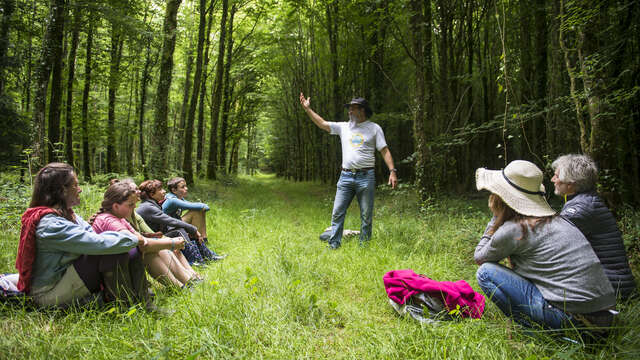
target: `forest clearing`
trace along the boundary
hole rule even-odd
[[[640,358],[638,283],[640,264],[640,1],[627,0],[0,0],[0,250],[1,289],[0,358],[466,358],[579,359]],[[396,315],[389,302],[415,312],[446,308],[452,320],[429,324]],[[435,304],[417,301],[413,281],[441,287]],[[103,299],[107,305],[67,311],[31,307],[64,306],[93,297]],[[550,330],[583,325],[606,336],[593,342],[575,331],[560,335]],[[26,294],[30,303],[10,303]],[[443,296],[447,290],[467,296]],[[4,302],[4,294],[19,295]]]
[[[274,358],[414,358],[557,359],[636,358],[639,354],[639,303],[635,301],[622,307],[618,327],[604,344],[583,346],[543,331],[534,331],[532,336],[524,335],[489,300],[482,320],[461,319],[430,325],[398,316],[389,304],[381,278],[387,271],[409,268],[438,280],[465,280],[478,291],[473,251],[489,216],[485,195],[472,198],[451,197],[435,200],[422,210],[415,203],[415,191],[405,188],[393,192],[380,188],[376,208],[373,237],[368,248],[359,247],[357,238],[346,239],[340,251],[332,251],[318,237],[330,220],[333,189],[317,183],[293,183],[262,175],[254,177],[241,177],[231,184],[205,183],[197,187],[191,197],[212,199],[209,217],[211,228],[210,243],[230,256],[222,262],[212,263],[201,271],[206,280],[192,291],[174,292],[155,284],[157,303],[177,312],[167,318],[141,312],[111,312],[109,307],[91,310],[60,312],[27,311],[15,306],[2,305],[0,349],[6,358]],[[18,238],[20,208],[26,207],[26,198],[2,203],[2,258],[0,264],[2,272],[13,272]],[[84,186],[79,214],[86,218],[96,211],[103,193],[102,186]],[[345,228],[360,229],[356,204],[348,212]]]

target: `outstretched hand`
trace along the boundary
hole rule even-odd
[[[305,99],[304,95],[301,91],[300,96],[300,103],[305,110],[309,108],[310,106],[310,97],[309,97]]]

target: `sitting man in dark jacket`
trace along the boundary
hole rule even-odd
[[[633,294],[636,288],[635,280],[630,269],[622,237],[614,216],[596,192],[597,168],[593,160],[585,155],[569,154],[558,157],[552,164],[554,175],[551,181],[555,184],[555,195],[564,196],[566,202],[561,211],[560,215],[571,221],[585,235],[599,259],[609,280],[617,294],[624,301]]]

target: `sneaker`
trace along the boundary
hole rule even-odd
[[[219,261],[224,259],[228,256],[226,254],[220,255],[216,255],[218,254],[211,256],[210,260],[213,261]]]

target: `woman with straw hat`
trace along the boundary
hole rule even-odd
[[[546,328],[557,329],[569,327],[606,327],[611,325],[613,314],[608,310],[614,308],[616,299],[612,288],[595,253],[582,233],[569,222],[555,213],[544,199],[543,172],[534,164],[527,161],[517,160],[508,164],[504,170],[488,170],[482,167],[476,171],[476,185],[478,190],[490,190],[489,207],[494,215],[475,250],[474,259],[480,266],[477,272],[478,283],[482,289],[505,314],[524,326],[532,327],[537,325]],[[497,263],[508,256],[513,264],[512,270]]]

